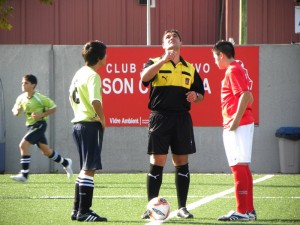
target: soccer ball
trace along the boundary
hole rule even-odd
[[[165,220],[168,216],[170,212],[170,206],[167,200],[162,197],[155,197],[148,202],[147,207],[150,213],[150,218],[154,220]]]

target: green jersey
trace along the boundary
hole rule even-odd
[[[44,117],[38,120],[34,120],[31,116],[32,113],[41,113],[46,111],[50,109],[56,108],[56,105],[54,101],[47,97],[37,92],[35,92],[33,96],[30,97],[32,98],[27,98],[27,93],[24,93],[19,96],[16,100],[15,107],[21,106],[22,109],[26,118],[26,125],[32,125],[41,120],[46,121],[48,117]]]
[[[72,123],[81,122],[88,122],[92,121],[91,118],[96,118],[97,115],[91,103],[95,100],[99,100],[102,104],[102,94],[101,79],[98,73],[89,67],[88,66],[84,66],[77,71],[72,80],[71,85],[69,90],[70,96],[70,100],[72,108],[74,113],[74,117],[71,121]]]

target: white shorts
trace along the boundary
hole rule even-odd
[[[252,123],[252,124],[240,126],[235,130],[233,131],[229,131],[228,129],[224,129],[223,134],[223,141],[227,158],[229,166],[233,166],[239,163],[251,163],[252,147],[253,139],[254,127],[254,123]]]

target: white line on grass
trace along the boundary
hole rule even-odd
[[[219,193],[209,196],[206,197],[188,205],[187,204],[187,209],[190,210],[192,210],[196,208],[209,202],[222,197],[226,195],[234,192],[234,188],[229,188],[231,189],[228,189]],[[264,181],[273,177],[275,175],[267,175],[265,176],[257,179],[253,181],[254,184],[257,183]],[[171,212],[168,217],[165,221],[175,217],[177,216],[178,210],[174,210],[176,211]],[[146,225],[154,225],[161,224],[164,222],[162,221],[151,221],[150,223],[146,223]]]
[[[74,196],[1,196],[0,194],[0,199],[74,199]],[[93,196],[94,199],[128,199],[139,198],[143,198],[146,196]],[[300,199],[300,196],[262,196],[260,197],[253,197],[256,199]],[[235,198],[235,196],[222,196],[218,198],[229,199]],[[208,196],[192,196],[194,197],[189,196],[189,199],[194,198],[204,198]],[[177,198],[177,196],[163,196],[167,199],[172,198]]]

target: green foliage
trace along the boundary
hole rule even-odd
[[[71,221],[70,216],[73,204],[74,186],[76,175],[73,176],[72,180],[68,180],[65,174],[31,174],[28,183],[24,184],[13,181],[7,175],[0,175],[0,201],[1,205],[0,218],[0,224],[11,225],[21,224],[24,225],[60,225],[77,224],[78,222]],[[148,223],[140,219],[140,215],[144,212],[147,201],[146,198],[146,173],[132,174],[96,174],[95,181],[94,197],[92,209],[101,215],[108,218],[107,225],[134,225]],[[299,212],[300,204],[300,174],[294,175],[276,175],[269,179],[254,185],[254,197],[255,206],[258,216],[258,220],[248,223],[252,225],[267,225],[271,224],[280,225],[295,225],[300,224],[300,216]],[[234,194],[230,193],[225,196],[216,199],[206,203],[192,210],[195,218],[190,220],[186,220],[175,218],[166,221],[162,224],[184,225],[182,224],[211,224],[222,225],[226,223],[217,221],[217,217],[226,214],[231,210],[235,208],[235,201]],[[188,202],[190,204],[198,201],[204,198],[224,191],[233,187],[233,178],[231,174],[191,174],[191,181]],[[166,198],[170,203],[172,212],[177,209],[177,204],[176,191],[174,181],[174,174],[164,174],[160,195]],[[254,180],[266,176],[254,174]],[[233,222],[227,222],[226,225],[236,225],[241,223]]]
[[[6,30],[10,30],[12,29],[12,25],[8,23],[8,18],[11,14],[13,11],[13,7],[10,6],[6,4],[6,0],[0,0],[0,29]]]
[[[9,22],[9,17],[12,15],[13,11],[13,7],[7,4],[7,0],[0,0],[0,29],[5,30],[10,30],[12,29],[12,25]],[[42,3],[43,3],[51,5],[53,4],[54,0],[38,0]]]

